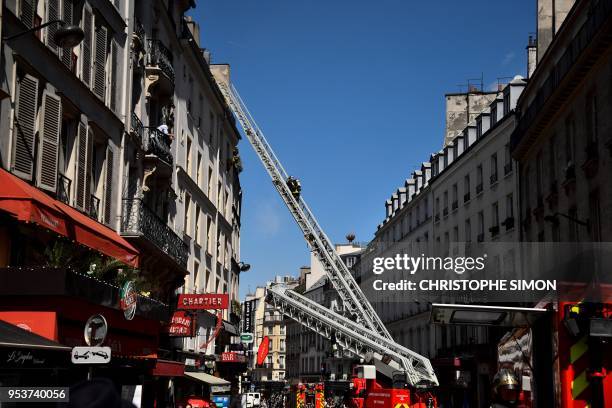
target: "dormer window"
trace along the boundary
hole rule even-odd
[[[503,108],[504,116],[508,114],[510,111],[510,86],[506,87],[503,97]]]
[[[491,128],[497,121],[497,103],[495,100],[494,102],[491,106],[491,111],[490,120]]]
[[[477,125],[476,130],[477,134],[477,138],[479,138],[481,137],[483,132],[482,131],[482,119],[480,116],[477,121]]]

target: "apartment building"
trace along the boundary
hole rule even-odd
[[[93,310],[104,308],[105,316],[112,321],[109,340],[121,355],[154,355],[158,349],[164,349],[164,358],[190,362],[194,369],[197,360],[226,352],[237,330],[240,263],[241,163],[237,147],[241,136],[213,78],[213,70],[220,71],[228,81],[229,66],[211,66],[209,52],[200,47],[198,26],[184,15],[196,2],[159,0],[76,1],[72,0],[22,1],[3,1],[2,26],[2,69],[0,113],[0,156],[3,176],[31,205],[45,205],[29,215],[2,207],[0,266],[29,268],[23,277],[36,282],[43,268],[53,267],[59,281],[89,277],[88,283],[67,283],[64,291],[86,291],[78,295],[97,305],[58,311],[72,323],[85,322]],[[181,339],[169,337],[159,322],[169,322],[179,293],[228,293],[232,307],[222,313],[222,328],[216,339],[210,340],[218,320],[213,313],[198,312],[197,337]],[[117,286],[132,280],[139,296],[134,321],[122,317]],[[81,28],[84,38],[75,46],[67,49],[56,34],[69,25]],[[78,346],[82,341],[73,328],[59,329],[59,342]],[[26,31],[50,22],[45,28]]]
[[[490,378],[478,374],[492,370],[491,351],[484,346],[498,334],[499,330],[472,326],[438,326],[430,324],[430,308],[424,299],[407,298],[404,292],[396,291],[379,292],[372,290],[372,258],[399,253],[411,253],[416,255],[465,256],[471,242],[516,242],[520,237],[513,217],[518,213],[517,178],[514,162],[510,154],[510,138],[516,122],[514,112],[518,98],[526,82],[518,75],[499,92],[487,97],[489,101],[465,128],[451,137],[447,134],[443,148],[435,153],[398,188],[385,203],[385,219],[378,227],[375,238],[365,250],[357,267],[358,281],[392,335],[398,342],[431,359],[443,384],[455,384],[456,389],[447,386],[442,392],[453,398],[453,394],[469,386],[475,392],[469,398],[474,401],[482,399],[478,395],[488,389]],[[498,254],[493,250],[489,257],[502,268],[514,267],[518,256],[504,248]],[[468,377],[473,379],[473,385],[465,382]],[[454,294],[448,294],[450,300]]]
[[[263,390],[267,386],[266,382],[280,382],[284,383],[286,379],[288,346],[287,348],[288,335],[287,328],[288,322],[282,313],[265,302],[266,288],[269,284],[283,284],[294,289],[298,284],[298,280],[290,276],[277,276],[273,281],[268,283],[266,287],[258,287],[253,294],[247,296],[244,303],[252,302],[251,322],[244,325],[253,329],[254,341],[251,346],[251,354],[249,362],[250,380],[258,388]],[[264,362],[260,367],[256,363],[256,355],[262,340],[265,336],[269,338],[269,352]]]

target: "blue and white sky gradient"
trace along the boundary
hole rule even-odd
[[[360,241],[370,241],[384,214],[384,202],[412,171],[442,146],[444,125],[444,94],[461,90],[458,85],[483,74],[485,89],[495,88],[498,78],[525,74],[527,37],[535,30],[535,0],[499,1],[472,0],[468,1],[350,0],[304,1],[274,0],[216,0],[197,2],[197,8],[189,12],[201,27],[201,46],[211,50],[213,63],[230,63],[233,82],[289,174],[301,179],[304,197],[331,239],[336,242],[345,242],[345,235],[352,230]],[[240,297],[278,275],[297,274],[299,267],[309,263],[309,252],[301,233],[270,182],[269,178],[247,141],[243,140],[240,147],[244,168],[241,178],[243,193],[241,258],[253,267],[240,278]]]

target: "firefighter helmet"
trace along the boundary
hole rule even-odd
[[[519,382],[513,371],[506,369],[501,369],[496,374],[493,381],[493,389],[496,399],[506,402],[514,403],[518,399],[519,391]]]

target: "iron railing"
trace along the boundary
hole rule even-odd
[[[137,236],[141,236],[147,239],[162,251],[172,258],[180,265],[186,268],[188,257],[188,246],[178,235],[138,198],[123,198],[123,205],[122,222],[121,229],[122,235]]]
[[[56,192],[57,199],[66,204],[71,204],[69,203],[70,197],[71,179],[60,173],[58,173],[58,178]]]
[[[137,140],[141,147],[145,146],[144,145],[144,126],[142,122],[136,114],[135,112],[132,112],[131,117],[131,132],[133,135]]]
[[[143,46],[145,43],[145,30],[143,25],[139,20],[135,20],[134,29],[134,35],[136,35],[140,41]]]
[[[175,80],[175,75],[172,63],[173,57],[170,51],[160,40],[154,39],[147,40],[148,47],[147,58],[147,65],[156,66],[169,78],[173,84]]]
[[[146,153],[155,155],[166,162],[171,165],[173,162],[173,158],[171,152],[171,141],[170,136],[166,134],[154,127],[146,127],[145,138],[146,138],[145,149]]]

